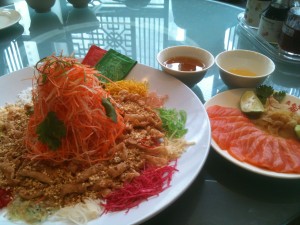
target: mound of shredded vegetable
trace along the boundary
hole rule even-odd
[[[92,68],[83,65],[73,58],[50,56],[43,59],[37,64],[36,68],[38,72],[35,77],[32,90],[33,102],[33,113],[30,118],[26,137],[26,141],[29,151],[29,158],[51,160],[59,162],[72,159],[88,163],[94,163],[100,160],[109,158],[112,154],[111,150],[115,143],[116,138],[121,134],[124,128],[124,124],[123,119],[109,94],[99,85],[98,72]]]

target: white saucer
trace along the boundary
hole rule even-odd
[[[0,30],[11,26],[18,22],[21,18],[21,17],[20,13],[14,10],[4,9],[0,9]]]

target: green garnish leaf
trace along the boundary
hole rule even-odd
[[[255,91],[257,96],[263,104],[265,104],[268,97],[272,96],[279,102],[281,102],[286,95],[287,94],[283,91],[278,91],[278,92],[273,89],[273,87],[265,85],[261,85],[257,87],[256,87]]]
[[[167,133],[167,136],[173,138],[180,138],[184,136],[187,132],[188,131],[185,127],[187,116],[186,111],[182,110],[177,111],[176,109],[167,109],[161,108],[156,110],[158,110],[158,112],[163,124],[163,127]]]
[[[36,132],[38,136],[38,140],[45,144],[52,150],[57,150],[61,145],[61,138],[62,138],[66,136],[66,128],[63,122],[57,118],[55,112],[50,111],[45,118],[38,126],[36,130]]]
[[[284,98],[286,95],[287,94],[283,91],[278,91],[280,92],[275,92],[273,93],[273,97],[279,102],[281,102]]]
[[[265,85],[261,85],[257,87],[256,87],[255,91],[257,96],[263,104],[265,104],[268,97],[270,97],[274,92],[274,91],[273,87]]]
[[[110,101],[109,98],[102,98],[102,105],[104,106],[106,113],[107,116],[112,119],[113,122],[117,123],[117,114],[114,107],[113,106]]]

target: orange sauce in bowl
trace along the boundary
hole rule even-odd
[[[171,69],[179,71],[200,71],[204,69],[205,67],[204,63],[198,59],[192,57],[178,56],[177,57],[173,57],[167,60],[163,63],[164,65],[165,66]]]
[[[242,76],[256,76],[256,73],[252,72],[251,70],[245,69],[239,69],[234,68],[227,70],[231,73],[232,73]]]

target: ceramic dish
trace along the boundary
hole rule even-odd
[[[260,168],[238,160],[231,156],[227,151],[220,148],[216,142],[215,142],[212,137],[212,146],[216,151],[218,153],[226,159],[238,166],[252,172],[266,176],[277,178],[291,179],[300,178],[300,174],[278,173],[263,169]],[[205,108],[208,108],[210,106],[217,105],[230,107],[239,108],[239,103],[241,96],[245,91],[245,90],[249,90],[251,89],[246,89],[240,88],[242,89],[235,89],[223,92],[218,94],[205,103]],[[285,96],[285,101],[290,101],[300,106],[300,99],[290,95]]]
[[[262,83],[272,74],[275,69],[275,65],[273,61],[268,57],[258,52],[242,49],[236,49],[220,52],[215,58],[215,62],[219,70],[220,76],[224,83],[228,86],[232,88],[254,88]]]
[[[17,23],[21,19],[21,15],[16,11],[14,10],[0,9],[0,30],[11,26]]]
[[[191,87],[202,80],[209,69],[213,66],[214,62],[214,56],[208,51],[202,48],[191,46],[186,46],[183,45],[179,46],[174,46],[166,48],[160,51],[157,55],[157,60],[160,65],[162,70],[178,79],[188,86]],[[197,62],[203,67],[200,70],[196,69]],[[185,61],[176,61],[178,60],[173,61],[176,57],[183,59],[184,57]],[[169,61],[166,65],[167,60],[171,60],[171,64]],[[182,67],[186,67],[182,70],[181,69]]]
[[[172,203],[176,199],[188,188],[201,170],[206,160],[209,151],[211,134],[209,120],[205,108],[196,95],[187,87],[182,83],[171,76],[164,73],[158,70],[138,64],[131,71],[126,79],[134,79],[140,81],[148,81],[150,89],[162,95],[168,94],[169,98],[166,104],[166,108],[173,108],[182,109],[187,112],[187,124],[188,132],[185,139],[196,143],[192,146],[179,158],[177,165],[178,172],[174,174],[170,187],[158,195],[151,198],[141,204],[137,207],[133,208],[128,212],[124,211],[105,214],[101,217],[88,223],[100,225],[113,224],[131,225],[140,223],[155,215]],[[31,86],[31,77],[33,73],[33,68],[26,68],[11,74],[0,77],[0,87],[1,93],[5,93],[5,95],[0,95],[0,107],[7,103],[11,103],[15,102],[18,94],[23,90]],[[15,224],[7,220],[4,216],[4,212],[0,213],[0,224]],[[60,221],[56,223],[45,222],[44,224],[65,224]]]

